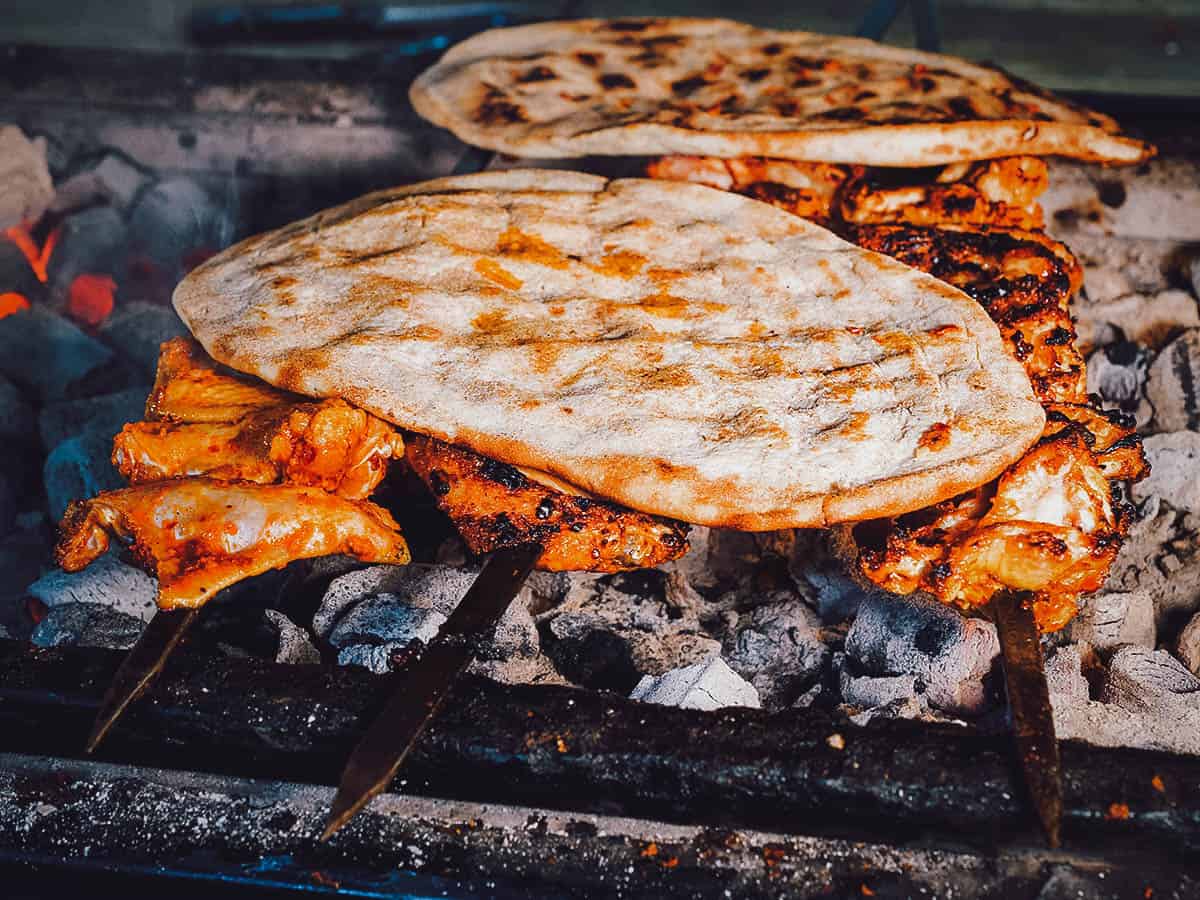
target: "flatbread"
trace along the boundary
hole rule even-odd
[[[695,154],[730,158],[751,155],[823,162],[895,166],[922,166],[1017,155],[1061,155],[1096,161],[1134,163],[1150,156],[1151,147],[1120,135],[1113,119],[1070,103],[1001,72],[948,56],[886,46],[865,39],[763,29],[724,19],[668,18],[562,21],[487,31],[456,45],[414,82],[409,95],[418,113],[466,142],[523,157],[544,158],[613,155]]]
[[[952,287],[766,204],[704,186],[642,179],[611,180],[575,172],[522,169],[446,179],[380,192],[233,246],[193,271],[174,292],[175,308],[207,351],[222,363],[299,394],[343,399],[409,429],[461,444],[503,462],[546,472],[599,497],[642,511],[701,524],[759,530],[891,515],[928,505],[995,477],[1036,439],[1045,420],[1026,376],[979,305]]]

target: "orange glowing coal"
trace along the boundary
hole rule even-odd
[[[116,284],[111,276],[85,272],[75,278],[68,289],[67,312],[75,320],[92,327],[100,325],[113,312],[115,298]],[[48,265],[60,236],[61,226],[56,226],[39,248],[27,223],[5,229],[4,234],[23,254],[37,279],[44,284],[48,281]],[[0,318],[29,308],[31,304],[24,295],[14,292],[0,293]]]
[[[55,227],[39,249],[26,223],[5,229],[5,234],[8,239],[19,248],[28,261],[33,272],[40,282],[46,283],[48,279],[48,265],[54,249],[59,239],[61,226]]]

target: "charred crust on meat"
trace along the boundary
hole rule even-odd
[[[513,467],[488,457],[481,457],[480,472],[485,478],[498,483],[510,490],[517,490],[529,486],[530,482],[520,471]]]
[[[535,510],[535,515],[537,519],[544,520],[550,518],[554,511],[555,507],[554,502],[552,497],[548,496],[541,500]]]

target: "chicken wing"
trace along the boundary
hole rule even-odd
[[[155,383],[147,401],[145,415],[148,420],[159,421],[206,423],[234,422],[253,411],[306,399],[268,386],[263,382],[220,365],[210,358],[195,340],[179,337],[161,344]]]
[[[406,441],[406,459],[432,492],[440,508],[449,515],[473,553],[483,553],[536,540],[545,546],[537,568],[556,571],[571,570],[614,572],[650,567],[681,557],[688,549],[685,524],[637,512],[603,501],[573,494],[540,483],[513,467],[479,455],[468,449],[416,434]]]
[[[108,550],[111,535],[127,542],[140,565],[159,580],[158,605],[165,609],[200,606],[225,587],[298,559],[345,553],[366,562],[400,564],[409,562],[408,546],[390,514],[369,501],[349,501],[316,488],[285,485],[264,486],[221,482],[206,478],[180,478],[101,493],[92,499],[72,503],[65,514],[55,558],[65,571],[78,571]]]
[[[199,475],[264,484],[285,483],[314,486],[350,499],[363,499],[372,493],[386,473],[388,460],[403,456],[403,442],[399,432],[389,424],[340,400],[328,400],[317,403],[293,403],[256,410],[231,423],[142,422],[127,424],[114,440],[113,465],[133,484],[162,479]]]

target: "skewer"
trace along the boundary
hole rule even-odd
[[[126,656],[109,686],[104,697],[85,746],[85,751],[90,754],[95,750],[129,705],[143,693],[162,671],[169,656],[182,640],[198,616],[200,608],[189,608],[174,610],[160,610],[155,613],[135,645]]]
[[[1059,847],[1063,803],[1061,765],[1038,630],[1029,601],[1029,593],[1005,590],[996,595],[991,604],[1000,640],[1008,702],[1011,711],[1015,743],[1025,784],[1050,848]]]
[[[326,841],[354,817],[372,798],[388,786],[432,718],[437,714],[455,681],[474,658],[479,641],[489,637],[519,591],[544,549],[538,544],[527,544],[494,552],[435,638],[393,677],[393,694],[380,714],[374,720],[346,763],[321,839]]]

